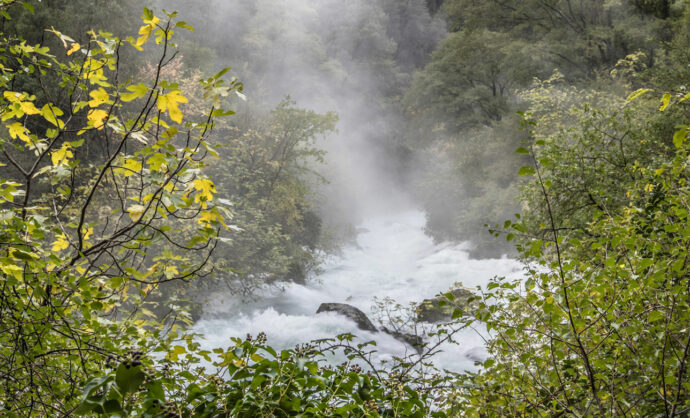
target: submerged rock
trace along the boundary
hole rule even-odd
[[[382,331],[390,335],[396,339],[405,343],[411,346],[415,349],[418,354],[422,353],[424,345],[424,341],[422,337],[417,335],[390,330],[383,326]]]
[[[317,313],[328,312],[335,312],[349,318],[355,322],[359,329],[376,332],[378,330],[364,313],[359,309],[351,305],[340,303],[323,303],[318,307]]]
[[[323,312],[334,312],[347,317],[352,320],[357,324],[358,328],[366,331],[379,332],[379,331],[362,311],[354,306],[342,303],[322,303],[317,310],[317,314]],[[418,353],[422,352],[424,341],[422,337],[417,335],[399,332],[382,327],[381,331],[408,345],[412,346]]]
[[[459,309],[465,313],[467,313],[474,308],[474,303],[469,300],[475,296],[471,290],[464,287],[458,287],[446,292],[452,294],[454,299],[452,301],[444,296],[440,296],[422,301],[416,308],[417,320],[421,322],[427,322],[432,323],[452,320],[452,315],[455,309]]]
[[[464,353],[464,357],[474,362],[483,363],[489,357],[488,353],[484,347],[474,347]]]

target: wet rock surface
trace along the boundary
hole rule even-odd
[[[354,321],[357,324],[358,328],[363,330],[377,332],[378,330],[364,313],[359,309],[351,305],[340,303],[322,303],[319,307],[316,313],[329,312],[334,312],[347,317]]]
[[[422,352],[424,341],[422,337],[412,334],[400,332],[383,327],[380,330],[376,328],[367,316],[359,309],[351,305],[340,303],[323,303],[318,308],[317,313],[326,312],[334,312],[347,317],[354,321],[357,325],[359,329],[375,332],[383,332],[408,345],[414,348],[418,354]]]

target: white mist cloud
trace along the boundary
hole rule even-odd
[[[413,70],[424,64],[429,54],[445,33],[444,24],[428,15],[425,0],[255,0],[212,0],[201,2],[188,2],[180,0],[160,0],[164,8],[179,10],[183,18],[197,28],[195,36],[215,51],[219,64],[232,65],[245,84],[245,92],[255,104],[268,107],[273,106],[288,95],[301,107],[321,112],[334,111],[339,115],[338,131],[320,144],[328,153],[326,165],[319,170],[331,182],[320,191],[320,210],[325,217],[342,216],[351,223],[376,213],[411,206],[398,175],[396,158],[393,154],[396,132],[400,127],[400,114],[391,103],[393,98],[402,94]]]

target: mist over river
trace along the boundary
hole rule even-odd
[[[389,297],[402,304],[422,301],[448,289],[457,281],[468,287],[483,286],[494,276],[518,277],[521,273],[521,264],[509,258],[475,260],[468,257],[468,244],[442,243],[437,245],[424,233],[425,217],[423,212],[414,209],[369,218],[359,226],[356,244],[345,247],[340,256],[333,256],[324,263],[322,273],[305,286],[293,283],[285,285],[284,291],[274,289],[263,294],[253,302],[242,302],[242,296],[218,293],[211,297],[205,308],[204,316],[195,326],[193,331],[204,335],[202,345],[207,349],[230,346],[230,337],[243,337],[248,333],[254,336],[263,331],[274,348],[290,348],[311,340],[331,337],[348,332],[357,335],[361,341],[377,340],[375,360],[379,361],[414,353],[414,349],[384,333],[375,333],[359,330],[352,320],[332,312],[316,314],[319,304],[327,302],[347,303],[364,311],[373,321],[372,308],[375,298]],[[457,345],[446,344],[434,360],[437,366],[456,371],[474,368],[474,358],[485,356],[481,334],[485,334],[485,329],[478,327],[464,330],[456,337]]]

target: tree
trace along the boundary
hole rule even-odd
[[[2,121],[6,133],[0,143],[7,175],[0,182],[1,243],[0,340],[0,410],[11,415],[65,415],[74,410],[83,382],[101,370],[105,359],[122,360],[131,352],[165,347],[165,340],[143,304],[162,282],[189,280],[202,274],[224,217],[212,204],[217,192],[213,184],[201,171],[203,157],[212,150],[206,142],[216,117],[227,114],[220,106],[220,96],[242,87],[235,81],[225,84],[220,73],[200,83],[210,104],[202,121],[184,121],[183,106],[187,102],[176,83],[162,79],[161,74],[173,55],[172,31],[188,27],[182,22],[174,24],[175,13],[167,14],[164,20],[145,9],[138,37],[123,40],[108,33],[91,31],[82,44],[55,30],[50,31],[65,48],[56,55],[40,44],[32,45],[17,37],[5,36],[2,41]],[[146,80],[124,80],[120,72],[122,51],[129,47],[141,51],[153,38],[157,47],[153,77]],[[78,151],[83,148],[99,149],[100,156],[88,162],[78,160]],[[166,330],[176,330],[176,311],[168,317]],[[199,254],[189,258],[189,251]]]
[[[541,225],[534,227],[520,221],[505,223],[511,234],[530,236],[520,244],[521,255],[530,263],[526,269],[526,280],[513,282],[497,279],[488,286],[479,316],[495,336],[489,345],[493,357],[484,363],[485,369],[469,377],[463,389],[460,407],[472,414],[522,415],[527,414],[682,416],[690,412],[690,387],[687,373],[690,360],[690,299],[687,258],[690,233],[688,229],[688,125],[678,125],[671,142],[673,149],[670,157],[649,159],[616,168],[617,149],[604,147],[597,150],[606,162],[593,161],[595,171],[607,166],[606,173],[598,173],[599,184],[590,183],[591,193],[607,201],[586,210],[591,214],[588,221],[574,222],[566,229],[561,222],[574,215],[558,211],[562,190],[558,182],[589,178],[587,174],[560,171],[561,164],[575,159],[570,154],[543,154],[557,138],[537,140],[531,147],[519,149],[533,157],[533,165],[520,169],[521,176],[532,176],[531,187],[540,193],[543,212]],[[578,135],[568,139],[576,150],[592,141],[616,141],[616,136],[591,136],[592,123],[583,120],[577,127]],[[602,179],[617,175],[631,175],[628,181],[615,187]],[[673,106],[684,108],[690,95],[676,95]],[[641,128],[628,120],[629,137],[635,138]],[[662,111],[671,105],[671,94],[662,100]],[[526,212],[540,211],[532,205]],[[569,194],[583,194],[574,190]]]
[[[515,88],[524,85],[540,74],[539,65],[532,59],[536,54],[531,54],[527,45],[518,41],[511,41],[509,37],[501,33],[484,30],[467,30],[452,33],[433,54],[431,63],[417,75],[405,98],[405,104],[409,113],[415,118],[434,123],[443,123],[446,131],[453,134],[464,128],[489,124],[502,118],[510,108],[508,101]]]
[[[310,199],[313,194],[313,186],[324,181],[314,168],[315,164],[322,163],[325,152],[316,147],[315,142],[334,129],[338,117],[332,112],[323,115],[297,108],[295,103],[287,98],[266,116],[254,109],[247,110],[252,120],[239,126],[218,125],[214,140],[223,159],[211,164],[208,170],[220,187],[219,197],[232,203],[234,225],[239,229],[224,235],[213,262],[224,271],[224,280],[233,291],[249,294],[258,287],[268,284],[289,281],[304,282],[309,271],[317,262],[315,252],[320,243],[320,220],[314,212]]]

